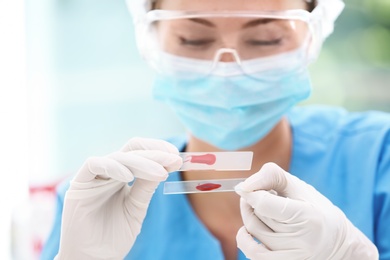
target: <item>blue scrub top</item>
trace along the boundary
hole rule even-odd
[[[336,205],[341,208],[350,220],[370,239],[377,245],[381,260],[390,260],[390,115],[382,112],[349,113],[343,109],[319,106],[296,107],[287,115],[291,124],[293,136],[293,148],[290,172],[299,178],[312,185]],[[205,227],[200,221],[192,209],[186,195],[163,195],[163,185],[160,185],[154,195],[148,210],[141,232],[126,259],[156,260],[183,259],[191,260],[208,259],[213,260],[224,259],[219,242]],[[60,230],[62,209],[65,192],[69,186],[68,181],[59,187],[57,197],[57,211],[54,226],[42,253],[41,260],[53,259],[59,247]],[[186,143],[186,137],[178,137],[168,141],[177,146],[179,150],[184,150]],[[169,175],[168,181],[180,180],[180,175],[176,172]],[[237,259],[247,259],[240,251]]]

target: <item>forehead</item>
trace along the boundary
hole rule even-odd
[[[210,11],[227,10],[231,11],[240,10],[250,10],[254,11],[273,10],[305,9],[307,8],[305,0],[157,0],[156,7],[158,9],[174,10],[193,11]]]

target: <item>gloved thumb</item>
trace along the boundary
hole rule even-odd
[[[260,171],[254,174],[249,177],[243,182],[237,185],[235,188],[238,193],[241,191],[244,192],[250,192],[262,190],[269,191],[274,194],[283,197],[301,201],[305,201],[315,203],[323,202],[324,203],[328,203],[326,198],[321,195],[315,188],[296,177],[285,171],[275,163],[265,163]]]
[[[275,163],[267,163],[262,166],[259,172],[256,173],[247,178],[245,181],[237,185],[236,189],[247,192],[255,191],[260,190],[269,190],[267,191],[274,190],[279,194],[284,193],[288,185],[288,181],[287,179],[286,172]]]

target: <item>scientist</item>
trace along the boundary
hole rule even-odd
[[[349,113],[340,108],[313,106],[294,106],[310,96],[311,88],[307,67],[318,55],[324,40],[333,31],[333,23],[344,7],[341,0],[156,0],[130,0],[128,4],[133,17],[139,49],[146,61],[157,71],[154,89],[154,97],[169,104],[188,130],[188,135],[165,141],[152,139],[132,138],[121,150],[103,157],[90,157],[69,184],[63,185],[58,192],[58,210],[55,223],[42,255],[42,259],[140,259],[144,260],[191,259],[269,259],[273,260],[300,259],[324,260],[329,259],[390,259],[390,115],[381,112]],[[183,163],[178,151],[195,152],[227,151],[245,150],[254,152],[252,171],[246,172],[177,172]],[[160,184],[164,181],[233,178],[246,178],[236,188],[236,192],[177,195],[164,195]]]

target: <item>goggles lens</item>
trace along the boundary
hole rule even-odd
[[[296,50],[303,50],[307,53],[309,45],[313,41],[312,26],[309,21],[310,13],[303,10],[293,10],[280,12],[228,14],[220,13],[184,13],[172,11],[155,10],[148,13],[144,28],[145,46],[141,46],[149,59],[158,69],[162,67],[164,57],[171,56],[179,58],[196,60],[203,65],[202,71],[210,71],[215,68],[217,63],[229,63],[234,62],[241,66],[245,64],[253,64],[253,60],[280,56],[284,54],[288,54]],[[307,57],[302,57],[302,64],[307,64]],[[245,72],[246,68],[240,68]]]

